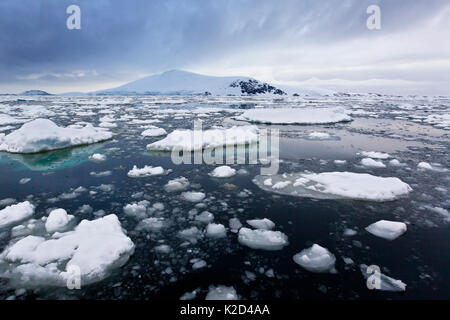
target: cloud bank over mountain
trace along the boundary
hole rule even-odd
[[[78,0],[19,1],[5,0],[0,2],[0,28],[5,31],[0,34],[0,92],[18,92],[30,89],[40,89],[52,92],[100,90],[115,87],[142,77],[172,69],[180,69],[212,75],[223,76],[243,75],[276,85],[315,86],[334,90],[409,94],[447,94],[450,83],[450,44],[447,40],[450,32],[450,3],[445,0],[413,1],[356,0],[336,1],[255,0],[205,1],[186,0],[124,1],[100,0],[96,1]],[[73,3],[79,5],[82,13],[81,30],[67,30],[66,25],[66,8]],[[366,27],[367,7],[375,3],[381,7],[381,30],[370,30]]]

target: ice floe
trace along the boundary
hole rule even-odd
[[[313,244],[310,248],[305,249],[293,256],[293,260],[298,264],[307,270],[311,272],[325,273],[326,272],[335,273],[336,271],[334,267],[336,259],[334,255],[327,249],[317,244]]]
[[[210,286],[207,294],[205,300],[238,300],[239,298],[234,288],[230,286],[231,287],[220,285],[218,286]]]
[[[162,128],[154,127],[155,128],[151,128],[147,129],[141,133],[142,136],[147,137],[153,137],[165,135],[167,134],[167,132],[166,130]]]
[[[381,220],[372,224],[365,228],[368,232],[376,236],[389,240],[393,240],[397,238],[406,232],[407,228],[406,224],[402,222],[389,221],[385,220]]]
[[[284,246],[288,245],[288,237],[283,233],[279,231],[274,231],[258,229],[254,230],[244,227],[239,230],[238,236],[238,240],[241,244],[254,249],[268,250],[270,251],[277,250],[281,250]]]
[[[407,285],[400,280],[397,280],[383,274],[384,273],[372,272],[368,272],[368,266],[364,264],[361,264],[360,267],[361,272],[364,278],[370,281],[369,276],[374,275],[373,279],[373,283],[371,282],[373,288],[378,290],[385,291],[402,292],[406,290]]]
[[[391,158],[391,155],[386,153],[371,151],[363,151],[357,154],[359,155],[370,158],[375,159],[386,159]]]
[[[107,157],[103,154],[96,153],[92,155],[88,158],[92,161],[97,162],[101,162],[105,161]]]
[[[158,141],[147,145],[147,150],[158,150],[165,151],[180,150],[192,151],[219,147],[227,145],[241,145],[255,143],[258,141],[258,128],[255,126],[236,126],[228,129],[212,129],[200,131],[186,130],[175,130],[167,135],[164,139]]]
[[[109,215],[93,221],[84,220],[72,231],[59,234],[51,238],[30,235],[8,246],[0,255],[0,263],[3,267],[2,277],[18,282],[25,286],[39,286],[43,285],[66,286],[69,278],[72,274],[72,269],[80,273],[82,285],[100,281],[107,277],[112,270],[125,264],[134,251],[134,243],[126,236],[116,215]],[[4,268],[6,263],[8,268]]]
[[[171,192],[182,191],[188,188],[190,184],[188,180],[184,177],[181,177],[171,180],[170,179],[164,187],[164,190],[168,192]]]
[[[51,211],[45,223],[45,228],[47,232],[52,233],[56,231],[60,231],[65,228],[68,224],[74,217],[73,215],[68,215],[66,211],[66,210],[59,208],[61,209],[56,209]]]
[[[412,191],[411,187],[399,179],[394,177],[379,177],[364,173],[340,172],[326,172],[322,173],[296,173],[276,175],[270,176],[274,183],[272,186],[265,185],[264,182],[268,176],[257,175],[252,181],[263,190],[288,195],[321,199],[336,199],[345,198],[358,200],[379,201],[390,201],[405,196]],[[279,183],[284,183],[283,188],[273,188]]]
[[[6,207],[0,211],[0,228],[3,228],[25,219],[33,215],[35,210],[35,206],[28,201],[27,201],[11,205]]]
[[[206,228],[206,235],[211,238],[216,238],[214,239],[222,238],[226,237],[226,228],[221,224],[209,223]]]
[[[166,171],[160,166],[156,167],[148,166],[144,166],[143,168],[139,168],[138,169],[136,165],[128,172],[128,177],[135,178],[139,178],[155,176],[161,175],[165,174]]]
[[[251,109],[247,110],[240,116],[235,118],[239,120],[243,120],[256,123],[277,124],[328,124],[340,122],[347,122],[353,119],[347,114],[343,108],[336,108],[289,108],[257,109]]]
[[[369,158],[364,158],[361,160],[361,164],[366,167],[373,168],[385,168],[386,166],[383,162],[374,160],[375,159]]]
[[[218,178],[227,178],[235,175],[236,174],[236,170],[228,166],[224,165],[225,166],[220,166],[215,168],[211,173],[209,173],[210,176]]]
[[[107,140],[112,138],[112,133],[96,128],[89,124],[82,129],[78,129],[58,127],[55,123],[47,119],[37,119],[23,125],[21,128],[7,135],[0,140],[0,151],[5,151],[13,153],[33,153],[64,148],[81,145],[90,144]]]
[[[193,192],[183,192],[181,195],[184,200],[191,202],[198,202],[202,201],[205,197],[206,196],[205,193],[201,192],[197,192],[191,191]]]
[[[275,223],[270,220],[266,218],[262,219],[257,219],[249,220],[245,221],[251,226],[256,229],[260,229],[269,230],[273,229],[275,227]]]

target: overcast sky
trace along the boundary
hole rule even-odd
[[[336,90],[409,94],[450,94],[450,1],[446,0],[248,0],[68,0],[0,0],[0,93],[14,93],[30,89],[40,89],[55,93],[71,91],[91,91],[114,87],[147,75],[173,69],[179,69],[213,75],[249,76],[278,85],[314,86]],[[66,7],[75,3],[81,7],[81,30],[68,30],[66,26]],[[381,30],[370,30],[366,27],[367,7],[375,3],[381,7]]]

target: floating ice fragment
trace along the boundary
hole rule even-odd
[[[336,260],[335,256],[331,253],[325,248],[317,244],[313,244],[312,247],[305,249],[293,256],[293,260],[298,264],[307,270],[311,272],[326,273],[324,272],[336,273],[334,266]]]
[[[73,215],[68,215],[65,209],[56,209],[52,211],[51,211],[45,223],[45,227],[47,232],[51,233],[62,230],[74,217]]]
[[[238,241],[243,245],[247,246],[253,249],[270,250],[281,250],[284,246],[288,245],[288,240],[287,236],[283,233],[279,231],[259,230],[261,229],[252,230],[244,227],[239,230]]]
[[[195,192],[191,191],[193,192],[183,192],[181,195],[184,200],[191,202],[198,202],[202,201],[205,197],[206,196],[205,193],[201,192]]]
[[[23,125],[21,128],[5,136],[0,143],[0,151],[5,151],[13,153],[35,153],[43,151],[53,150],[75,146],[79,145],[90,144],[107,140],[112,139],[112,133],[96,128],[89,124],[81,129],[65,128],[59,127],[54,123],[47,119],[37,119]]]
[[[372,224],[365,228],[368,232],[376,236],[389,240],[393,240],[397,238],[406,232],[407,228],[406,224],[402,222],[398,222],[383,220],[381,220]]]
[[[262,219],[259,219],[247,220],[247,223],[251,226],[256,229],[270,230],[274,228],[275,227],[275,223],[274,223],[270,220],[266,218]]]
[[[8,206],[1,210],[0,211],[0,228],[8,226],[25,219],[33,215],[35,210],[35,206],[28,201],[27,201],[16,204]]]
[[[209,174],[210,176],[218,178],[227,178],[235,175],[236,174],[236,170],[228,166],[224,165],[225,166],[220,166],[216,168],[210,173]]]
[[[277,189],[263,184],[267,177],[259,175],[254,178],[253,182],[262,189],[267,191],[302,197],[307,197],[321,199],[333,199],[348,198],[358,200],[383,201],[391,201],[406,195],[412,191],[411,187],[397,178],[391,177],[379,177],[364,173],[340,172],[327,172],[323,173],[296,173],[270,176],[276,186],[279,183],[285,187],[281,189]]]
[[[208,293],[205,299],[206,300],[238,300],[238,296],[235,289],[234,288],[230,286],[230,287],[220,285],[218,286],[210,286],[209,289]]]
[[[128,177],[134,178],[138,178],[154,176],[162,175],[165,173],[164,169],[160,166],[156,167],[148,166],[144,166],[143,168],[139,168],[135,165],[132,170],[131,169],[128,173]]]
[[[247,110],[240,116],[235,118],[239,120],[243,120],[256,123],[279,124],[328,124],[340,122],[347,122],[352,120],[352,119],[343,108],[274,108],[272,109],[251,109]]]

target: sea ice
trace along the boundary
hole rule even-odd
[[[51,211],[45,223],[45,227],[47,232],[51,233],[62,230],[74,217],[73,215],[68,215],[65,209],[56,209],[52,211]]]
[[[155,128],[150,128],[142,132],[141,135],[145,137],[153,137],[165,135],[167,134],[167,132],[166,130],[162,128],[154,127]]]
[[[82,129],[78,129],[58,127],[55,123],[47,119],[37,119],[23,125],[21,128],[5,136],[0,142],[0,151],[5,151],[13,153],[33,153],[70,147],[80,145],[90,144],[107,140],[112,138],[112,134],[108,131],[95,128],[89,124]]]
[[[270,220],[266,218],[262,219],[258,219],[248,220],[246,222],[251,226],[256,229],[270,230],[274,228],[275,227],[275,223],[274,223]]]
[[[361,160],[361,164],[366,167],[377,168],[385,168],[386,166],[383,162],[374,160],[371,158],[365,158]]]
[[[392,156],[386,153],[371,151],[363,151],[357,154],[359,155],[370,158],[375,159],[387,159],[391,157]]]
[[[136,165],[128,172],[128,177],[134,178],[138,178],[154,176],[162,175],[166,172],[165,171],[161,166],[156,167],[148,166],[144,166],[143,168],[139,168],[138,169]]]
[[[227,178],[235,175],[236,174],[236,170],[228,166],[224,165],[225,166],[220,166],[215,168],[211,173],[209,173],[210,176],[218,178]]]
[[[92,155],[88,158],[91,160],[95,162],[101,162],[106,160],[106,156],[102,154],[101,154],[96,153]]]
[[[279,231],[275,231],[263,230],[259,229],[253,230],[244,227],[239,230],[238,236],[238,240],[241,244],[249,247],[253,249],[271,250],[281,250],[284,246],[288,245],[288,240],[287,236],[283,233]]]
[[[181,177],[171,180],[170,179],[164,187],[164,190],[168,192],[171,192],[182,191],[188,188],[190,184],[188,180],[184,177]]]
[[[334,255],[325,248],[317,244],[313,244],[312,247],[305,249],[293,256],[293,260],[298,264],[307,270],[311,272],[326,273],[324,272],[336,273],[334,266],[336,259]]]
[[[226,237],[226,230],[224,226],[224,225],[221,224],[209,223],[206,228],[206,235],[211,238],[216,238],[214,239],[222,238]]]
[[[0,228],[8,226],[25,219],[33,215],[35,210],[35,206],[28,201],[27,201],[11,205],[6,207],[0,211]]]
[[[352,119],[343,108],[274,108],[272,109],[251,109],[247,110],[240,116],[236,119],[257,123],[278,124],[328,124],[340,122],[347,122],[352,120]]]
[[[406,195],[412,191],[411,187],[397,178],[393,177],[379,177],[364,173],[340,172],[326,172],[322,173],[296,173],[270,176],[275,184],[291,182],[282,189],[275,189],[272,187],[264,185],[267,176],[258,175],[252,181],[263,190],[301,197],[307,197],[321,199],[331,199],[348,198],[358,200],[381,201],[391,201]]]
[[[201,192],[195,192],[191,191],[193,192],[183,192],[181,195],[184,200],[191,202],[198,202],[202,201],[205,197],[206,196],[205,193]]]
[[[238,300],[238,296],[235,289],[234,288],[230,286],[230,287],[220,285],[218,286],[210,286],[207,294],[205,300]]]
[[[25,286],[38,286],[45,285],[66,286],[68,278],[72,275],[69,268],[76,268],[81,274],[81,286],[102,280],[108,276],[112,270],[125,264],[134,251],[134,244],[125,234],[116,215],[109,215],[93,221],[84,220],[72,231],[59,234],[55,237],[49,239],[30,235],[8,246],[0,255],[0,263],[3,277],[17,281]]]
[[[381,220],[372,224],[365,228],[368,232],[376,236],[389,240],[393,240],[397,238],[406,232],[407,228],[406,224],[401,222],[397,222],[384,220]]]
[[[236,126],[228,129],[212,129],[200,131],[186,130],[175,130],[169,134],[162,140],[147,145],[148,150],[172,151],[173,149],[178,150],[192,151],[197,150],[220,147],[227,145],[241,145],[255,143],[258,141],[258,130],[257,126]]]

